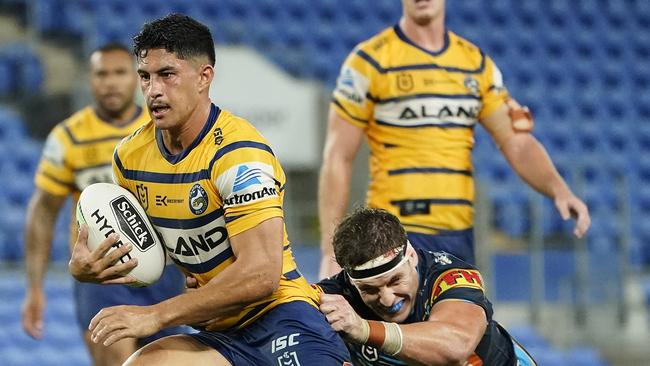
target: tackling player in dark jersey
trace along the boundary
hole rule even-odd
[[[405,231],[396,217],[383,210],[362,208],[345,218],[337,228],[333,240],[336,260],[345,270],[330,278],[319,282],[316,286],[321,292],[321,309],[334,329],[345,337],[355,365],[401,365],[405,364],[491,366],[528,366],[536,364],[525,350],[492,317],[492,305],[484,294],[482,277],[476,268],[445,252],[431,252],[413,248],[408,241]]]

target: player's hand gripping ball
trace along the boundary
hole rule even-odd
[[[88,225],[88,238],[87,243],[89,250],[94,251],[110,234],[119,233],[119,239],[107,253],[131,242],[133,249],[119,259],[118,263],[124,263],[133,257],[137,258],[138,264],[127,274],[134,277],[138,281],[129,285],[133,287],[142,287],[152,284],[160,278],[165,266],[165,250],[144,210],[136,198],[128,190],[115,184],[103,183],[95,183],[84,189],[78,201],[76,212],[77,223]]]

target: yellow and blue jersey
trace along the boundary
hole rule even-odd
[[[174,155],[169,153],[163,143],[161,131],[151,122],[122,142],[114,152],[113,171],[116,183],[128,189],[139,199],[159,234],[171,259],[187,273],[197,279],[199,286],[203,286],[235,261],[229,238],[250,229],[270,218],[283,217],[284,172],[268,143],[250,123],[212,104],[210,114],[203,128],[192,144],[181,153]],[[219,330],[243,327],[280,304],[302,299],[316,307],[316,298],[308,283],[298,272],[285,230],[284,241],[282,275],[279,287],[271,296],[245,307],[235,316],[210,322],[206,330]]]
[[[396,215],[409,232],[436,234],[444,230],[464,230],[472,227],[473,217],[474,186],[471,153],[474,142],[474,126],[483,118],[489,115],[509,98],[499,70],[489,57],[473,44],[450,31],[446,31],[443,48],[435,53],[420,47],[407,38],[398,25],[385,30],[357,46],[344,62],[333,95],[332,108],[346,121],[365,130],[371,151],[369,167],[371,177],[367,199],[370,206],[383,208]]]
[[[96,113],[93,107],[89,106],[77,112],[56,126],[50,133],[46,141],[35,177],[36,186],[49,194],[61,196],[71,195],[73,199],[73,206],[72,215],[74,215],[74,208],[81,192],[88,185],[99,182],[111,182],[112,169],[111,164],[114,149],[120,140],[129,135],[149,120],[149,114],[139,106],[132,121],[122,126],[116,126],[101,119]],[[76,225],[72,225],[70,239],[72,244],[76,239]],[[77,222],[73,218],[72,223]]]

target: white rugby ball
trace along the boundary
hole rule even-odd
[[[132,257],[137,258],[138,264],[128,273],[136,278],[137,282],[129,285],[133,287],[141,287],[149,285],[155,282],[160,278],[165,266],[165,251],[144,210],[137,199],[126,189],[118,185],[107,183],[95,183],[85,188],[82,192],[77,203],[76,216],[78,224],[85,223],[88,227],[88,246],[91,251],[97,248],[110,234],[117,232],[121,237],[108,252],[128,243],[133,243],[133,249],[127,254],[120,258],[120,262],[124,263]]]

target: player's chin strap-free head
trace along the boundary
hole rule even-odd
[[[388,252],[366,262],[353,268],[347,268],[346,271],[349,277],[353,280],[369,280],[386,274],[394,270],[403,264],[408,258],[406,252],[409,244],[408,239],[403,246],[393,249]]]

